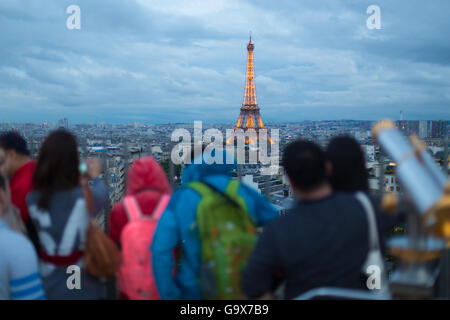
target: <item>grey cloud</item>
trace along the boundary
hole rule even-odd
[[[259,102],[264,121],[280,121],[352,118],[361,119],[376,119],[386,117],[397,117],[400,109],[410,118],[450,119],[450,42],[447,35],[450,25],[446,15],[450,10],[450,2],[443,0],[436,0],[431,3],[422,1],[378,1],[382,11],[382,30],[367,30],[365,23],[368,16],[365,11],[372,1],[361,0],[281,1],[248,1],[228,0],[184,2],[180,0],[95,0],[65,0],[61,1],[17,0],[0,3],[0,28],[7,31],[0,34],[0,121],[53,121],[64,116],[75,122],[114,121],[180,122],[197,120],[234,122],[237,117],[242,99],[245,71],[247,32],[252,29],[255,45],[256,83]],[[71,4],[78,4],[82,11],[82,30],[69,32],[65,26],[67,15],[64,10]]]

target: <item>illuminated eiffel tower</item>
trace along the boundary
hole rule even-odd
[[[254,129],[257,134],[260,129],[265,129],[259,109],[257,100],[255,83],[254,62],[253,54],[254,48],[254,44],[251,39],[251,34],[250,36],[250,40],[247,46],[248,55],[247,62],[246,80],[244,93],[244,97],[239,117],[233,130],[241,129],[245,132],[250,129]],[[233,143],[233,139],[227,139],[227,144]],[[272,140],[267,134],[269,143],[272,144]],[[246,142],[254,143],[257,141],[250,141],[247,137]]]

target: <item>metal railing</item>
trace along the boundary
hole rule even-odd
[[[363,300],[389,300],[392,298],[388,292],[370,292],[361,290],[351,289],[338,288],[334,287],[319,287],[306,292],[300,295],[292,300],[307,300],[324,298],[333,299]]]

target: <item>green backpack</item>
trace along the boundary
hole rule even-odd
[[[225,194],[212,186],[203,182],[192,182],[187,186],[197,191],[202,197],[198,206],[197,215],[197,222],[201,244],[202,266],[199,284],[204,299],[219,299],[232,300],[245,298],[241,289],[241,273],[246,265],[256,241],[256,229],[247,211],[244,199],[238,195],[239,181],[231,180],[228,185]]]

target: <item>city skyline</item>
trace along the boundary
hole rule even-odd
[[[71,123],[191,123],[195,120],[202,120],[206,123],[233,123],[239,115],[245,76],[245,49],[250,29],[257,47],[255,55],[257,95],[267,123],[354,119],[374,121],[383,118],[399,119],[399,112],[403,110],[405,120],[450,120],[450,44],[445,32],[450,24],[446,16],[450,3],[440,0],[429,4],[419,1],[380,2],[382,25],[381,30],[368,30],[366,25],[368,1],[306,1],[301,4],[290,0],[278,5],[268,1],[214,1],[198,0],[186,4],[176,0],[162,2],[146,0],[127,1],[60,1],[56,3],[33,1],[0,4],[0,26],[4,31],[0,36],[2,60],[0,64],[0,122],[38,123],[68,118]],[[66,7],[76,3],[81,9],[81,30],[66,29]]]
[[[63,120],[67,120],[67,126],[61,126],[66,127],[89,125],[103,125],[101,124],[122,126],[131,125],[154,126],[162,126],[167,125],[171,126],[176,125],[184,125],[188,127],[193,127],[194,121],[190,122],[190,121],[157,122],[145,121],[131,121],[115,122],[103,121],[95,122],[91,121],[79,122],[71,122],[70,119],[65,118],[52,121],[47,120],[39,121],[0,121],[0,125],[25,125],[29,124],[36,125],[46,125],[56,127],[60,125]],[[344,123],[347,122],[376,123],[380,120],[354,119],[336,119],[316,120],[312,120],[304,119],[306,120],[294,121],[269,121],[264,124],[270,127],[278,125],[293,125],[313,123],[325,123],[340,122]],[[396,123],[403,122],[409,123],[410,122],[418,124],[422,122],[437,122],[450,123],[450,120],[435,120],[427,119],[423,120],[413,119],[405,119],[401,120],[397,119],[385,119],[388,120],[392,120]],[[232,127],[235,121],[229,121],[225,122],[220,120],[214,121],[210,121],[194,120],[202,122],[206,126],[212,126],[216,125],[221,126],[231,126]]]

